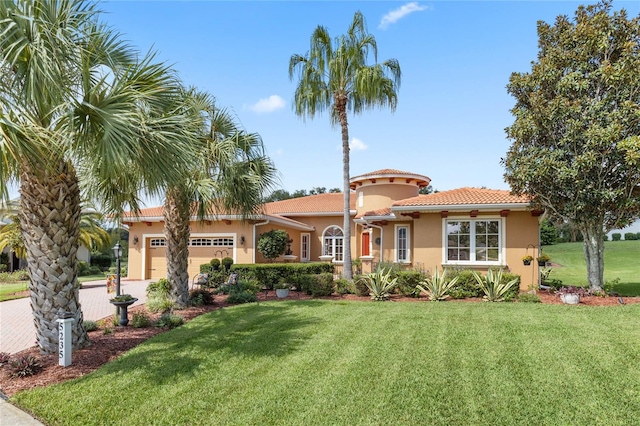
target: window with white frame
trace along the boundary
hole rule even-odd
[[[220,247],[234,247],[234,238],[191,238],[189,241],[189,246],[194,247],[209,247],[213,246]]]
[[[208,238],[194,238],[189,240],[189,246],[195,247],[204,246],[212,246],[212,239]]]
[[[410,262],[409,251],[409,225],[396,225],[395,230],[396,262]]]
[[[309,261],[310,259],[310,234],[306,233],[302,233],[301,236],[301,261]]]
[[[166,246],[166,239],[164,238],[154,238],[150,240],[150,247],[162,247]]]
[[[342,229],[336,226],[328,227],[324,232],[323,237],[323,255],[332,256],[334,261],[343,261],[343,253],[344,235]]]
[[[472,220],[446,220],[446,260],[450,262],[470,262],[499,263],[501,260],[501,221],[497,219],[477,219]]]

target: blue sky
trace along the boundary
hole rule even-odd
[[[379,62],[393,57],[399,61],[403,73],[396,112],[387,109],[367,111],[358,116],[349,116],[351,149],[351,177],[387,167],[430,176],[434,187],[441,191],[466,186],[484,186],[496,189],[508,189],[500,162],[510,145],[503,130],[514,121],[509,111],[514,104],[505,87],[512,72],[526,72],[537,55],[536,21],[553,22],[558,14],[572,15],[581,2],[565,1],[433,1],[429,2],[375,1],[357,2],[343,1],[110,1],[101,3],[103,19],[142,51],[155,49],[160,59],[172,63],[184,82],[214,95],[219,105],[233,110],[247,131],[259,133],[280,172],[282,187],[287,190],[342,187],[341,133],[332,127],[327,113],[303,121],[295,115],[291,106],[295,85],[288,77],[288,60],[293,53],[306,54],[311,34],[319,24],[327,27],[332,37],[345,33],[356,11],[360,10],[366,18],[369,31],[377,38]],[[614,9],[626,8],[630,16],[640,15],[640,1],[614,1]]]

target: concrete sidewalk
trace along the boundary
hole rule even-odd
[[[7,352],[11,354],[21,351],[35,345],[36,334],[30,302],[30,298],[25,298],[0,302],[0,352]],[[106,293],[106,280],[101,280],[83,283],[83,288],[79,290],[79,301],[83,312],[84,320],[98,320],[114,314],[116,309],[108,300],[115,295]],[[138,281],[123,279],[121,283],[121,294],[129,294],[139,299],[133,306],[146,303],[146,288],[150,280]]]

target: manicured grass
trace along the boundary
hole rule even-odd
[[[4,282],[0,282],[0,301],[11,300],[19,298],[28,297],[28,295],[21,294],[19,293],[28,290],[28,281],[21,281],[17,282],[13,282],[9,283]],[[89,281],[104,280],[105,278],[104,274],[97,275],[93,275],[89,276],[78,277],[78,281],[81,283]]]
[[[32,412],[49,425],[173,425],[177,424],[260,425],[494,425],[553,424],[618,425],[637,424],[640,406],[640,329],[637,325],[640,305],[601,307],[503,303],[426,302],[404,303],[380,302],[290,301],[244,305],[212,312],[150,340],[92,374],[61,385],[19,393],[11,401]]]
[[[78,277],[78,281],[81,283],[91,281],[106,280],[106,277],[104,273],[99,274],[86,276],[84,276]]]
[[[634,240],[630,241],[605,241],[605,268],[604,277],[606,282],[619,278],[620,282],[614,286],[614,291],[625,296],[640,296],[640,241]],[[553,270],[551,277],[562,280],[565,285],[573,285],[586,286],[588,282],[582,243],[562,243],[544,247],[543,251],[551,255],[552,263],[560,265]]]
[[[16,299],[24,296],[21,295],[16,295],[16,293],[22,292],[28,290],[28,281],[18,281],[20,282],[6,283],[0,283],[0,301]]]

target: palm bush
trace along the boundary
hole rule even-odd
[[[391,276],[392,271],[382,268],[374,272],[362,276],[361,278],[368,289],[370,295],[373,300],[380,301],[387,300],[390,293],[397,284],[397,277],[392,279]]]
[[[456,276],[447,282],[447,270],[445,269],[440,276],[437,268],[436,268],[433,276],[427,278],[416,287],[421,291],[428,293],[429,300],[434,301],[439,301],[444,300],[449,297],[448,293],[453,286],[457,283],[459,276]]]
[[[483,298],[486,301],[497,302],[505,300],[505,297],[514,285],[519,282],[519,277],[513,278],[512,280],[505,282],[503,280],[503,270],[501,269],[494,273],[493,269],[489,269],[486,276],[484,278],[474,271],[472,271],[473,274],[480,287],[485,294]]]

